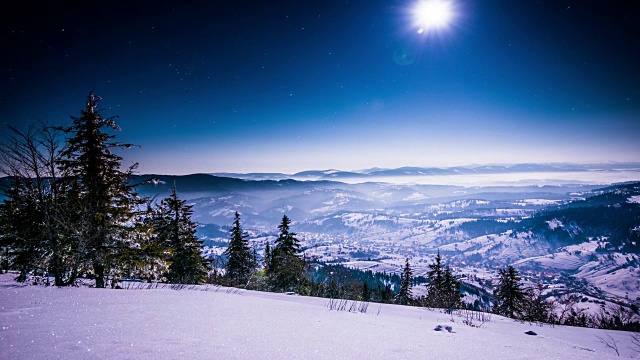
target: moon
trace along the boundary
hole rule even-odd
[[[414,20],[416,25],[419,28],[418,33],[422,33],[426,31],[441,29],[448,26],[453,16],[453,8],[451,0],[420,0],[416,5],[413,11]]]

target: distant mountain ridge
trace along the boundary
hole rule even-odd
[[[556,163],[524,163],[518,164],[476,165],[447,167],[420,167],[408,166],[390,169],[384,168],[375,168],[359,170],[346,171],[334,169],[320,170],[308,170],[292,174],[278,173],[211,173],[213,175],[255,180],[278,180],[287,179],[310,180],[334,180],[358,178],[362,179],[382,177],[419,176],[485,174],[502,174],[536,172],[574,172],[597,171],[640,171],[640,163],[613,163],[591,164]]]

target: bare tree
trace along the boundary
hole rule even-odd
[[[631,341],[633,345],[631,348],[633,350],[638,353],[640,353],[640,333],[634,333],[632,334],[631,335]]]
[[[42,272],[48,271],[54,274],[56,286],[63,286],[69,279],[69,243],[62,230],[64,216],[60,200],[63,190],[59,183],[60,174],[57,165],[62,149],[62,135],[61,131],[47,125],[42,121],[23,129],[9,126],[8,131],[0,144],[0,172],[10,178],[12,182],[8,189],[4,189],[9,199],[3,207],[3,220],[5,227],[5,232],[9,234],[7,246],[12,251],[6,251],[5,256],[9,254],[21,271],[21,280],[25,280],[27,274],[34,270]]]
[[[565,294],[559,299],[559,303],[561,304],[560,314],[558,318],[559,323],[564,323],[567,318],[569,317],[577,302],[575,298],[573,296]]]
[[[614,339],[611,335],[607,334],[607,337],[601,337],[596,335],[596,336],[602,344],[603,344],[607,347],[614,350],[619,357],[620,355],[618,347],[618,341]]]
[[[618,306],[611,304],[607,307],[609,312],[616,322],[617,320],[623,328],[632,322],[635,315],[632,310],[619,304],[617,305]]]

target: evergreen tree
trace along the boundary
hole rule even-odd
[[[400,289],[395,299],[395,303],[402,305],[407,305],[411,304],[412,300],[412,290],[411,292],[412,284],[412,280],[411,278],[412,274],[409,262],[407,257],[405,267],[403,271],[401,276]]]
[[[165,275],[168,273],[168,255],[172,252],[167,241],[158,237],[155,227],[163,222],[157,222],[161,217],[161,209],[154,207],[150,198],[146,205],[146,211],[140,214],[140,220],[138,227],[136,242],[140,248],[135,253],[125,254],[130,260],[128,277],[143,279],[150,282],[157,281],[166,281]]]
[[[68,199],[68,207],[76,210],[75,224],[78,252],[90,266],[95,277],[97,287],[104,287],[109,268],[113,259],[121,255],[123,251],[133,246],[127,226],[134,218],[136,205],[141,204],[133,192],[134,187],[128,184],[137,164],[132,165],[127,171],[120,171],[122,159],[111,150],[130,147],[132,145],[114,142],[115,135],[111,135],[106,132],[119,129],[114,120],[117,117],[103,118],[97,108],[100,98],[90,93],[85,108],[79,117],[72,117],[74,124],[62,130],[71,135],[62,154],[63,159],[58,162],[63,173],[65,183],[71,195]]]
[[[371,293],[369,287],[366,282],[363,283],[362,292],[362,298],[361,296],[362,301],[371,301]]]
[[[512,265],[499,270],[499,282],[494,292],[495,300],[494,307],[494,311],[498,314],[512,318],[518,318],[522,315],[525,299],[525,293],[519,283],[521,279],[516,269]]]
[[[450,313],[452,309],[464,307],[462,301],[463,296],[460,292],[460,283],[455,277],[449,267],[447,266],[444,273],[443,286],[441,290],[442,306],[444,308]]]
[[[231,286],[246,284],[252,271],[255,269],[255,260],[253,255],[250,250],[248,242],[242,231],[240,223],[240,216],[238,212],[236,212],[233,227],[230,231],[231,235],[230,241],[225,253],[227,257],[226,276]]]
[[[434,263],[429,265],[429,269],[427,273],[428,282],[427,287],[426,306],[433,307],[443,307],[443,295],[442,291],[444,287],[444,272],[442,264],[442,260],[439,250],[436,257]]]
[[[285,254],[298,256],[301,253],[299,241],[295,236],[298,234],[290,232],[289,224],[291,224],[291,220],[284,214],[281,224],[277,227],[280,231],[279,237],[275,240],[275,247],[274,251],[280,255]]]
[[[268,240],[265,245],[264,252],[261,263],[263,268],[256,272],[257,277],[255,287],[257,290],[267,291],[271,290],[273,281],[272,276],[271,268],[272,256],[272,251]],[[256,259],[256,267],[258,267],[258,262]],[[257,260],[257,254],[256,257]]]
[[[251,261],[252,271],[256,270],[256,269],[259,265],[259,257],[257,251],[257,245],[255,244],[254,243],[251,249]]]
[[[537,284],[536,286],[525,290],[524,293],[523,310],[522,319],[526,321],[535,322],[540,322],[553,323],[557,321],[556,316],[553,311],[555,306],[554,302],[543,298],[543,284]]]
[[[268,241],[265,246],[265,250],[264,251],[265,253],[263,261],[263,269],[264,267],[266,273],[269,274],[270,270],[272,256],[272,252]]]
[[[290,232],[289,226],[291,221],[285,214],[279,227],[280,233],[275,243],[271,256],[271,264],[269,270],[272,286],[277,291],[297,291],[299,285],[304,277],[304,271],[305,265],[304,261],[300,256],[300,245],[295,233]]]
[[[393,290],[391,289],[391,285],[388,284],[384,286],[384,289],[378,288],[378,290],[380,294],[381,302],[386,303],[392,303],[394,299],[393,296]]]
[[[178,199],[175,183],[172,194],[160,202],[158,213],[154,221],[154,226],[158,239],[170,249],[169,264],[167,278],[170,283],[191,284],[196,284],[204,282],[207,276],[208,262],[202,255],[202,241],[195,236],[197,225],[190,219],[193,213],[192,205],[187,205],[185,200]]]
[[[449,312],[453,309],[462,307],[462,299],[463,295],[460,292],[460,283],[455,277],[449,267],[444,267],[442,263],[442,258],[438,250],[435,262],[429,266],[429,270],[427,274],[429,282],[427,286],[427,293],[425,301],[425,305],[429,307],[440,308],[444,308]]]

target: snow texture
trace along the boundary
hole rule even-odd
[[[546,222],[551,230],[553,230],[557,228],[561,228],[563,227],[563,223],[559,220],[557,219],[553,219],[551,220]]]
[[[637,196],[632,196],[627,199],[628,204],[629,203],[633,203],[640,204],[640,196],[635,195]]]
[[[521,323],[494,315],[491,321],[476,327],[464,325],[461,317],[447,315],[435,310],[406,306],[370,304],[367,313],[328,310],[326,299],[201,286],[181,290],[161,289],[120,290],[85,288],[61,288],[18,285],[11,280],[16,274],[0,274],[0,359],[309,359],[548,359],[618,359],[613,352],[596,338],[610,335],[617,341],[622,356],[633,356],[630,333],[558,326],[554,327]],[[525,335],[534,328],[537,336]]]

